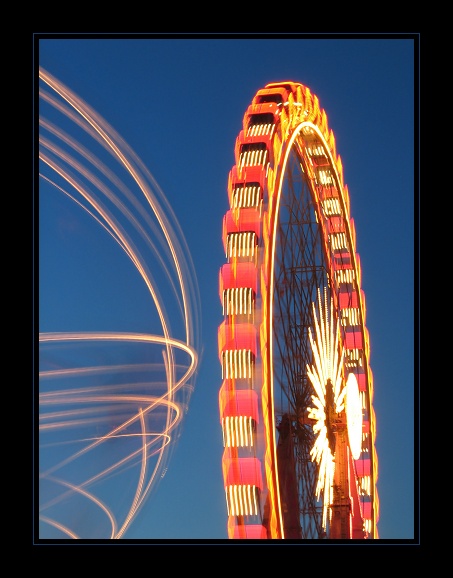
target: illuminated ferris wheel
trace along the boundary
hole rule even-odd
[[[378,539],[379,500],[376,487],[378,463],[375,447],[375,417],[373,409],[373,380],[369,362],[370,350],[359,256],[356,250],[355,227],[350,215],[348,188],[344,185],[341,159],[337,157],[334,136],[316,96],[306,87],[294,82],[270,83],[256,93],[243,118],[243,128],[235,141],[235,163],[228,178],[229,209],[223,219],[223,238],[226,260],[219,273],[219,292],[225,317],[217,332],[222,375],[219,405],[224,444],[222,463],[228,521],[228,537],[234,539]]]

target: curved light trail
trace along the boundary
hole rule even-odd
[[[103,235],[108,234],[130,261],[137,276],[143,281],[149,301],[143,305],[143,317],[149,319],[153,330],[148,333],[129,331],[64,331],[65,318],[59,321],[64,327],[39,333],[39,427],[37,433],[39,444],[39,538],[122,539],[149,495],[166,473],[171,452],[177,440],[193,389],[199,360],[200,310],[197,281],[189,250],[171,207],[149,171],[127,144],[99,114],[48,72],[40,68],[40,91],[39,174],[41,187],[63,196],[72,203],[74,214],[88,216]],[[46,113],[61,119],[61,124],[45,117]],[[49,322],[41,317],[40,328]],[[41,282],[52,283],[41,275]],[[68,133],[61,127],[71,126]]]

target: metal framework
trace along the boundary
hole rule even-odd
[[[270,83],[257,92],[243,118],[243,127],[235,142],[235,164],[229,174],[228,191],[230,207],[223,220],[223,238],[226,260],[219,273],[219,292],[225,318],[217,333],[223,382],[218,396],[224,443],[222,463],[228,518],[228,536],[233,539],[355,539],[377,538],[378,498],[376,486],[378,466],[375,444],[375,418],[372,405],[373,381],[369,361],[369,340],[365,322],[365,299],[361,286],[360,260],[356,250],[355,227],[349,211],[349,193],[343,182],[341,159],[336,155],[334,135],[328,128],[326,114],[308,88],[294,82]]]

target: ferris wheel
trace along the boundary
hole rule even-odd
[[[224,216],[222,235],[226,259],[219,272],[219,293],[225,318],[218,329],[219,358],[222,368],[222,383],[219,393],[219,407],[224,445],[222,465],[227,511],[228,538],[236,539],[378,539],[379,500],[377,491],[378,463],[375,447],[376,422],[373,407],[373,375],[369,364],[370,350],[364,293],[361,287],[361,269],[347,187],[343,182],[342,161],[336,153],[335,139],[317,97],[306,86],[292,82],[267,84],[256,93],[243,118],[243,127],[235,142],[235,162],[228,179],[229,209]]]

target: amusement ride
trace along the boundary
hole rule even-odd
[[[376,422],[373,406],[373,377],[369,362],[370,349],[364,292],[361,287],[361,267],[347,186],[343,183],[343,168],[325,112],[308,87],[294,82],[277,82],[258,90],[246,111],[234,148],[235,162],[228,179],[229,208],[224,216],[222,235],[226,259],[219,272],[219,292],[224,318],[218,329],[218,347],[223,379],[219,393],[219,409],[224,445],[222,467],[226,501],[228,537],[234,539],[357,540],[378,538],[379,503],[377,490],[378,462],[375,446]]]

